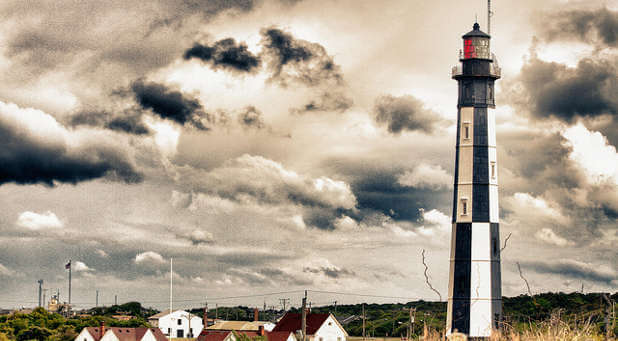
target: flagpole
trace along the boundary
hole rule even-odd
[[[173,294],[172,287],[173,289],[173,258],[170,258],[170,299],[169,303],[170,307],[169,311],[171,315],[172,312]]]
[[[68,301],[69,305],[68,312],[70,311],[71,305],[71,284],[72,266],[72,260],[70,260],[69,263],[69,286]]]

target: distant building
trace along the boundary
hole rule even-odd
[[[106,328],[103,323],[100,327],[85,327],[75,339],[75,341],[169,341],[158,328],[154,328],[140,327],[136,328],[112,327]]]
[[[167,310],[162,312],[149,317],[148,321],[152,326],[160,329],[163,334],[170,338],[192,338],[200,334],[203,328],[203,322],[201,317],[183,310],[176,310],[171,313]]]
[[[134,317],[134,316],[122,314],[117,314],[119,315],[112,315],[111,317],[114,319],[122,321],[128,321],[136,317]]]
[[[262,327],[266,331],[272,331],[276,324],[270,322],[262,321],[218,321],[213,325],[206,328],[207,330],[212,331],[217,331],[215,330],[224,331],[251,332],[257,333]]]
[[[308,341],[347,341],[348,334],[345,330],[333,315],[328,313],[319,314],[317,313],[308,313],[306,317],[306,332]],[[301,313],[286,313],[280,321],[276,325],[272,332],[290,332],[296,335],[301,335],[302,323],[302,317]]]

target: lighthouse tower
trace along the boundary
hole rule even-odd
[[[500,70],[494,57],[490,50],[490,36],[480,30],[479,23],[474,23],[473,30],[463,36],[463,52],[460,52],[460,65],[453,67],[452,76],[458,83],[458,102],[457,131],[452,228],[447,324],[446,329],[449,334],[457,331],[468,335],[473,338],[489,337],[492,331],[498,328],[502,310],[501,290],[499,224],[498,209],[498,173],[496,151],[494,85],[495,81],[500,78]]]

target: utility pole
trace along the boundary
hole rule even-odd
[[[283,309],[284,313],[286,310],[286,303],[290,301],[290,299],[288,298],[280,298],[279,300],[283,307]]]
[[[215,306],[215,319],[218,319],[218,303],[216,303]]]
[[[169,307],[169,312],[171,313],[173,312],[172,307],[173,301],[173,258],[170,258],[170,288]]]
[[[117,306],[118,305],[117,296],[116,294],[115,296],[115,298],[114,302],[116,302],[113,304]]]
[[[302,318],[302,322],[301,326],[302,330],[302,341],[306,341],[306,325],[307,311],[306,307],[307,303],[307,292],[305,289],[305,294],[302,300],[302,310],[301,314]]]
[[[363,302],[362,307],[362,332],[363,340],[366,340],[366,333],[365,331],[366,325],[365,306],[365,305]]]
[[[409,327],[408,329],[409,337],[408,336],[409,340],[412,336],[414,332],[414,328],[415,318],[416,308],[412,308],[411,306],[409,313]]]
[[[336,316],[337,312],[337,301],[334,301],[334,313]]]
[[[42,291],[43,279],[40,279],[37,281],[39,285],[38,292],[38,306],[41,307],[42,307]]]
[[[96,290],[96,300],[95,307],[98,307],[99,291],[100,290]]]

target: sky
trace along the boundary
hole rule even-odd
[[[0,7],[0,308],[32,306],[37,302],[38,278],[50,292],[59,289],[62,301],[67,300],[67,261],[73,261],[72,301],[77,309],[94,306],[97,289],[100,304],[137,300],[159,309],[168,305],[171,257],[176,307],[198,307],[204,304],[278,306],[281,297],[298,307],[302,290],[311,290],[309,300],[315,304],[435,300],[447,298],[455,140],[457,83],[449,77],[463,43],[460,36],[471,30],[476,18],[486,31],[486,1],[233,0],[186,1],[6,1]],[[528,292],[517,268],[518,263],[533,292],[616,291],[618,287],[618,51],[618,2],[612,1],[525,0],[514,2],[493,1],[492,47],[503,73],[496,86],[497,137],[503,295],[513,296]],[[424,283],[423,249],[428,276],[440,297]],[[318,291],[385,296],[368,297],[328,293]],[[257,295],[233,300],[223,297]]]

